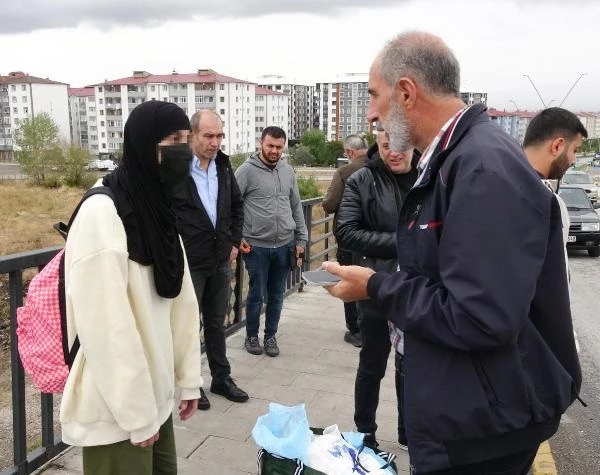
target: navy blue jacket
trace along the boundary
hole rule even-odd
[[[405,413],[411,460],[418,471],[428,472],[483,461],[527,450],[551,436],[557,429],[561,415],[577,397],[581,383],[581,372],[574,341],[562,237],[562,227],[559,204],[530,166],[517,143],[488,119],[483,106],[472,106],[461,119],[446,150],[436,149],[421,183],[409,192],[402,208],[397,233],[399,271],[390,275],[379,271],[368,282],[368,292],[391,321],[405,332]]]

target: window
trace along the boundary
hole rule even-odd
[[[153,92],[154,92],[156,88],[153,84],[150,89],[152,93]]]
[[[168,87],[165,83],[163,86],[163,91],[167,91],[168,89]]]
[[[225,100],[224,96],[220,96],[219,98],[219,102],[222,103],[226,102],[225,101]]]
[[[99,113],[101,116],[104,115],[104,110],[100,110]]]
[[[28,114],[28,107],[23,107],[23,112],[24,114]]]
[[[179,102],[182,103],[186,103],[187,101],[187,97],[183,96],[179,98]]]
[[[225,85],[223,84],[219,84],[219,90],[223,90],[225,89]]]
[[[102,138],[105,138],[106,135],[105,132],[102,132],[101,135]]]
[[[20,120],[19,118],[15,118],[14,121],[14,125],[18,125],[20,124]]]
[[[103,92],[103,88],[101,87],[99,87],[98,90],[98,92]]]
[[[18,113],[18,109],[17,107],[13,107],[13,113],[16,114]]]
[[[220,109],[220,115],[223,115],[221,116],[225,115],[225,109]]]
[[[15,103],[17,103],[17,97],[15,96],[12,97],[12,102]]]
[[[11,85],[11,89],[12,91],[16,91],[16,85],[12,84],[14,85]]]
[[[27,89],[27,87],[24,83],[22,86],[22,91],[26,91]]]
[[[105,122],[104,121],[100,121],[100,126],[103,127],[105,126]]]
[[[103,104],[103,100],[101,97],[99,100],[99,104]]]
[[[102,149],[106,149],[106,143],[102,143],[101,145]]]

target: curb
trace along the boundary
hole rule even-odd
[[[548,441],[544,441],[540,446],[532,466],[532,471],[533,475],[557,475],[558,473],[556,467],[555,461]]]

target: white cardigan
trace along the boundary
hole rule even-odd
[[[128,259],[126,233],[110,196],[99,194],[87,199],[81,207],[68,236],[65,258],[66,298],[69,344],[78,334],[81,345],[68,378],[63,394],[60,413],[63,440],[69,445],[86,446],[104,445],[126,440],[140,442],[153,436],[175,408],[176,386],[181,389],[180,400],[197,399],[202,385],[198,307],[186,260],[181,293],[174,299],[161,298],[156,292],[153,275],[153,266],[143,266]]]

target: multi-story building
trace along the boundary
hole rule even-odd
[[[286,131],[290,140],[300,140],[305,132],[313,128],[315,107],[315,87],[311,85],[298,84],[281,76],[273,75],[266,75],[258,78],[258,83],[261,87],[289,95],[289,125]]]
[[[482,104],[487,105],[487,92],[460,92],[462,101],[469,105],[477,104],[481,103]]]
[[[586,129],[588,133],[588,138],[593,139],[600,138],[600,113],[588,112],[578,112],[576,114]]]
[[[196,73],[184,74],[173,73],[164,75],[156,75],[143,71],[134,71],[132,76],[93,85],[97,112],[98,146],[98,153],[118,153],[122,148],[123,139],[122,134],[124,125],[131,110],[141,103],[151,100],[161,100],[175,103],[190,116],[198,109],[209,109],[218,113],[224,121],[224,137],[221,149],[229,154],[249,152],[255,150],[255,84],[219,74],[209,69],[199,69]]]
[[[97,113],[94,87],[87,87],[83,88],[68,88],[71,131],[71,139],[72,143],[87,149],[94,155],[98,155],[98,140]]]
[[[368,92],[368,75],[361,73],[348,74],[334,82],[316,84],[316,92],[319,102],[318,127],[325,133],[327,140],[342,140],[348,135],[356,133],[363,133],[372,130],[372,125],[368,121],[366,117],[370,99]]]
[[[490,119],[497,124],[508,134],[517,140],[522,145],[526,130],[531,120],[536,114],[536,112],[524,111],[512,111],[514,112],[500,111],[492,108],[488,108],[487,112]]]
[[[289,134],[290,123],[289,108],[290,96],[286,94],[262,87],[256,87],[256,96],[255,137],[257,147],[260,140],[261,134],[263,129],[268,126],[279,126]]]
[[[14,148],[13,139],[15,131],[19,128],[23,120],[32,118],[36,115],[43,112],[47,112],[59,128],[59,139],[69,140],[70,134],[69,111],[67,91],[68,84],[28,75],[22,72],[12,72],[5,76],[0,76],[0,159],[9,160],[14,158]]]

